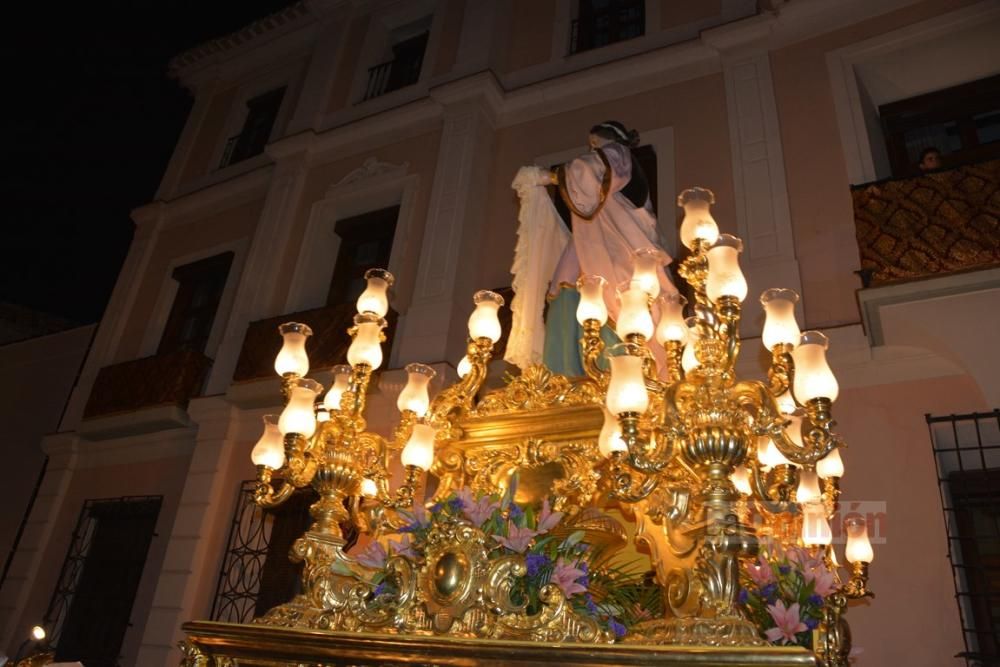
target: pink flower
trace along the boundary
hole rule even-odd
[[[483,496],[476,500],[473,499],[471,491],[467,488],[463,488],[456,494],[462,504],[462,511],[466,518],[474,525],[478,527],[490,519],[494,512],[499,506],[499,502],[493,500],[488,496]]]
[[[584,593],[587,589],[577,581],[585,575],[585,571],[577,567],[578,562],[571,565],[567,563],[560,557],[555,566],[550,582],[558,587],[567,598],[578,593]]]
[[[765,634],[769,641],[776,642],[780,640],[784,643],[795,643],[797,633],[807,630],[807,626],[800,619],[798,602],[786,608],[783,601],[779,600],[773,605],[769,605],[768,610],[777,627],[768,629]]]
[[[802,571],[805,572],[824,565],[821,558],[813,557],[807,550],[797,546],[792,546],[786,552],[785,556],[787,560],[798,565]]]
[[[413,549],[413,545],[409,535],[403,535],[400,541],[389,540],[389,545],[390,549],[394,555],[401,555],[413,559],[418,558],[417,554]]]
[[[527,528],[519,528],[512,522],[508,522],[508,534],[506,537],[501,535],[493,535],[494,539],[507,548],[517,553],[524,553],[527,549],[534,537],[538,535],[538,531]]]
[[[539,515],[537,529],[540,535],[549,531],[556,526],[565,514],[561,512],[552,512],[548,498],[543,501],[543,505]]]
[[[382,544],[374,540],[355,557],[356,561],[365,566],[375,569],[380,569],[384,567],[387,558],[387,554]]]
[[[749,576],[760,589],[768,584],[775,581],[773,570],[769,562],[763,554],[759,554],[757,563],[752,563],[747,565],[747,571]]]
[[[815,581],[814,589],[814,593],[823,597],[826,597],[836,589],[836,579],[834,574],[823,565],[820,564],[815,567],[804,572],[804,579],[806,583]]]

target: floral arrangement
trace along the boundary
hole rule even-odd
[[[363,565],[376,570],[370,582],[374,586],[372,600],[397,593],[391,578],[384,569],[389,554],[405,556],[417,565],[421,562],[429,533],[437,522],[461,520],[472,524],[493,540],[494,546],[488,555],[491,560],[515,554],[524,555],[527,573],[515,585],[512,595],[519,603],[527,603],[527,614],[537,613],[542,605],[538,596],[544,586],[551,584],[557,586],[577,614],[592,618],[617,638],[623,638],[633,625],[663,613],[660,589],[641,572],[611,564],[606,556],[586,542],[584,531],[562,527],[563,513],[555,511],[547,498],[538,509],[513,502],[517,482],[516,475],[504,494],[474,494],[467,488],[460,489],[427,510],[418,503],[410,513],[403,513],[409,522],[400,531],[400,540],[388,540],[388,553],[380,541],[372,541],[355,559]]]
[[[823,560],[796,546],[785,550],[775,547],[768,551],[762,551],[757,560],[745,564],[743,570],[743,586],[739,594],[739,602],[766,639],[775,644],[793,644],[812,649],[812,632],[820,623],[826,598],[837,590],[837,575],[827,567]]]

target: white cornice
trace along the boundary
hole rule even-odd
[[[304,27],[316,22],[316,16],[311,12],[310,3],[301,0],[281,10],[251,23],[237,31],[201,44],[174,57],[168,64],[168,74],[190,86],[199,79],[199,72],[211,66],[240,55],[262,44],[297,31]]]

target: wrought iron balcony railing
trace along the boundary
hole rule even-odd
[[[316,369],[323,369],[346,363],[346,353],[351,340],[346,332],[353,324],[353,318],[356,312],[355,303],[350,303],[325,307],[259,320],[249,324],[233,378],[234,383],[274,376],[274,360],[282,345],[282,339],[277,333],[280,324],[291,321],[307,324],[314,332],[307,345],[311,366]],[[386,317],[388,324],[385,330],[386,337],[385,350],[391,350],[398,315],[391,308]]]
[[[978,269],[1000,266],[1000,160],[992,160],[910,178],[883,181],[855,187],[852,191],[857,240],[861,257],[862,279],[865,287]]]
[[[416,83],[419,79],[423,58],[422,53],[419,58],[397,59],[381,63],[369,68],[366,89],[363,100],[368,100]]]
[[[200,352],[183,349],[171,352],[106,366],[99,371],[88,400],[84,414],[85,419],[112,415],[156,406],[173,405],[184,407],[200,390],[211,361]]]

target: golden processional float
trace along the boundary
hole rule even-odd
[[[739,322],[748,287],[739,267],[740,239],[720,233],[710,211],[712,192],[694,187],[678,197],[685,214],[679,235],[690,253],[679,269],[694,299],[660,294],[656,273],[666,258],[652,249],[635,253],[633,278],[618,290],[621,308],[615,331],[621,342],[606,349],[600,334],[608,319],[601,276],[581,277],[578,318],[586,377],[568,378],[534,365],[491,392],[481,391],[501,328],[497,314],[504,299],[490,291],[475,294],[466,356],[458,366],[459,379],[429,400],[430,367],[412,363],[398,402],[401,419],[390,439],[368,430],[364,415],[371,376],[380,366],[391,273],[371,269],[355,315],[346,365],[335,368],[330,390],[308,378],[307,326],[291,322],[279,327],[285,341],[275,363],[286,405],[278,418],[265,418],[265,432],[251,454],[259,475],[255,499],[262,508],[278,506],[300,488],[311,486],[320,497],[310,509],[314,524],[293,546],[291,559],[303,562],[301,594],[248,625],[189,622],[182,647],[187,667],[251,665],[468,664],[533,664],[556,659],[574,664],[822,665],[847,666],[851,635],[844,614],[849,601],[869,597],[867,567],[874,557],[862,519],[846,524],[848,573],[841,577],[829,521],[835,515],[843,466],[831,411],[839,388],[826,360],[827,338],[817,331],[800,332],[795,316],[796,293],[772,288],[760,297],[767,315],[761,340],[772,356],[766,380],[738,379]],[[637,572],[620,562],[638,543],[650,557],[654,573]],[[371,540],[366,548],[347,555],[341,526],[352,525]],[[635,525],[627,531],[612,510]],[[650,346],[663,346],[660,365]]]

